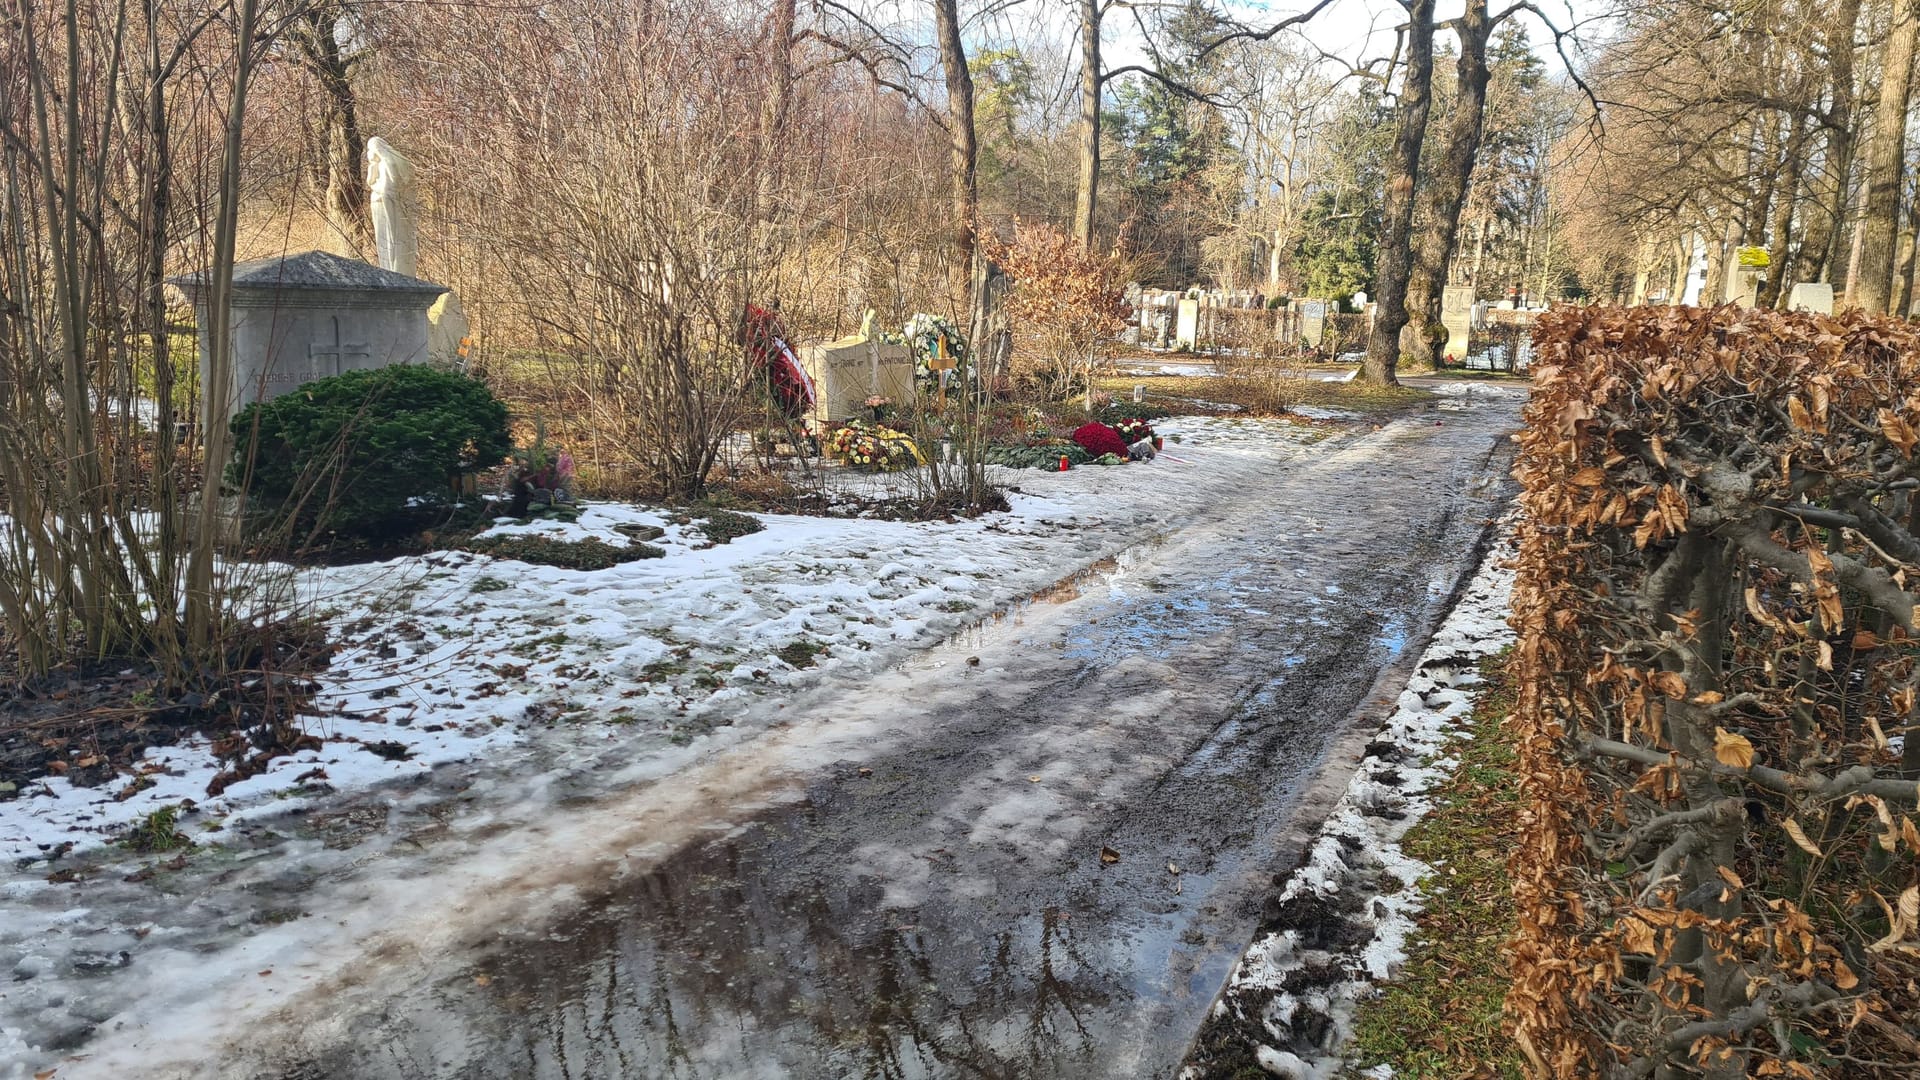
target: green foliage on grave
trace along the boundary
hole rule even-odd
[[[764,530],[764,524],[758,519],[749,515],[723,509],[712,509],[704,515],[705,520],[695,527],[706,537],[709,544],[725,544],[736,538]]]
[[[594,571],[640,560],[665,557],[663,548],[645,543],[632,543],[616,546],[591,537],[578,541],[569,541],[535,535],[509,535],[474,538],[463,544],[464,550],[493,557],[567,569]]]
[[[1057,471],[1060,459],[1066,456],[1071,467],[1093,463],[1094,459],[1086,450],[1068,440],[1044,439],[1017,445],[995,445],[986,451],[986,463],[1015,468],[1032,468]]]
[[[327,532],[351,538],[380,539],[404,533],[446,513],[455,496],[454,484],[459,476],[498,465],[512,448],[507,409],[484,382],[464,374],[423,365],[409,364],[349,372],[307,383],[275,399],[247,407],[231,421],[235,450],[226,474],[228,484],[282,509],[290,520],[295,539]]]

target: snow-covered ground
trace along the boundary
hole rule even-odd
[[[1398,844],[1433,806],[1429,794],[1454,772],[1459,763],[1445,752],[1474,710],[1477,662],[1510,644],[1511,547],[1504,542],[1494,547],[1427,648],[1399,701],[1300,865],[1286,878],[1276,901],[1277,911],[1298,913],[1304,921],[1341,923],[1337,930],[1321,925],[1274,929],[1255,940],[1237,964],[1215,1008],[1216,1018],[1232,1011],[1266,1033],[1267,1039],[1253,1048],[1255,1059],[1267,1073],[1293,1080],[1319,1080],[1340,1075],[1355,1009],[1403,960],[1424,901],[1420,884],[1438,869],[1407,855]],[[1350,943],[1329,951],[1308,946],[1308,939]]]
[[[629,769],[668,772],[720,728],[766,720],[786,694],[822,680],[874,671],[1116,551],[1173,527],[1257,470],[1272,469],[1328,434],[1325,427],[1256,420],[1187,418],[1163,423],[1168,449],[1157,462],[1070,471],[996,470],[1012,509],[973,520],[922,523],[764,515],[765,530],[712,547],[694,525],[674,524],[662,510],[617,504],[588,505],[577,523],[504,524],[491,531],[628,544],[622,526],[658,526],[666,556],[588,572],[452,552],[288,573],[288,589],[303,609],[323,615],[340,649],[321,681],[307,729],[324,741],[210,798],[206,786],[220,767],[204,737],[148,751],[139,782],[82,787],[52,776],[0,804],[0,854],[15,868],[45,877],[48,854],[98,847],[156,810],[194,803],[189,833],[199,837],[241,821],[304,809],[334,794],[424,774],[448,762],[518,753],[553,756],[618,747]]]

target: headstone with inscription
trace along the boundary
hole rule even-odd
[[[1470,285],[1450,285],[1443,288],[1441,311],[1441,322],[1447,333],[1447,339],[1441,352],[1442,356],[1456,362],[1462,361],[1468,356],[1475,303],[1475,288]]]
[[[1300,330],[1302,339],[1309,347],[1318,348],[1323,340],[1329,305],[1329,301],[1317,299],[1308,299],[1297,302],[1300,315]]]
[[[429,311],[446,288],[355,260],[318,251],[237,264],[233,272],[231,339],[233,378],[228,399],[233,413],[254,402],[270,399],[308,382],[354,370],[429,359]],[[198,315],[203,386],[207,385],[210,344],[205,274],[192,274],[171,280],[192,298]]]

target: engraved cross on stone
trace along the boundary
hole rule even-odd
[[[314,342],[309,345],[309,360],[313,364],[317,377],[340,374],[349,369],[349,362],[355,360],[364,362],[371,360],[370,347],[364,343],[347,343],[342,338],[338,315],[330,317],[332,328],[332,342]]]

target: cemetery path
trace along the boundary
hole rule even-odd
[[[218,1047],[220,1065],[147,1075],[318,1077],[1084,1077],[1169,1075],[1257,922],[1275,873],[1290,867],[1300,838],[1325,813],[1458,585],[1478,561],[1489,523],[1509,493],[1507,441],[1521,403],[1511,395],[1453,397],[1447,406],[1344,439],[1220,503],[1175,535],[1145,544],[906,666],[807,707],[804,715],[673,780],[581,810],[581,850],[551,849],[542,874],[479,883],[457,909],[396,913],[395,940],[354,942],[354,956],[249,1021],[243,1041]]]

